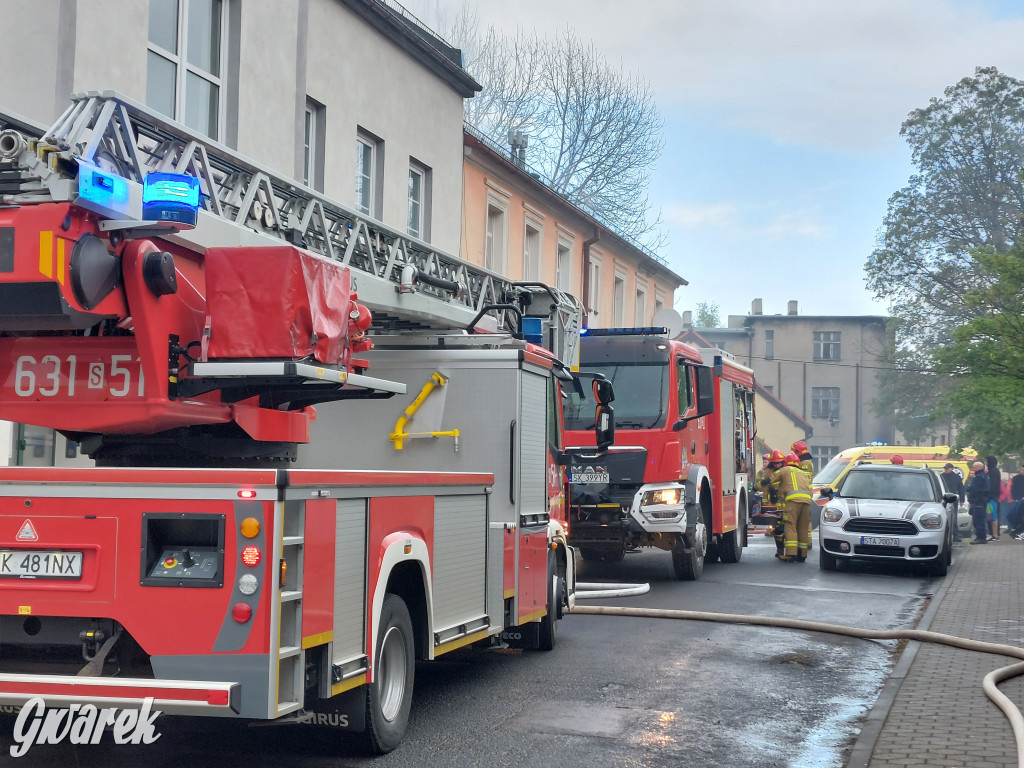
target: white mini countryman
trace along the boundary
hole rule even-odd
[[[819,529],[820,545],[820,569],[836,570],[838,562],[852,560],[918,563],[926,567],[931,575],[944,576],[952,559],[952,539],[955,520],[957,495],[947,493],[933,472],[924,468],[899,465],[864,464],[852,468],[837,489],[825,488],[820,493],[828,500],[822,511]]]

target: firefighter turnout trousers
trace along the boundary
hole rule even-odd
[[[810,502],[805,500],[790,500],[785,503],[785,535],[785,556],[802,560],[806,558],[811,545],[811,533]]]

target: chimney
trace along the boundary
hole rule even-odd
[[[751,312],[752,315],[763,315],[763,303],[761,298],[757,298],[752,301]]]
[[[528,137],[518,130],[510,130],[508,133],[508,141],[510,145],[510,152],[511,158],[514,164],[521,168],[525,168],[526,147],[528,146]]]
[[[692,327],[692,311],[687,310],[682,313],[682,319],[684,328],[688,328]]]
[[[788,315],[798,315],[798,302],[795,300],[790,300],[788,303]]]

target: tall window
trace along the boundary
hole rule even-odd
[[[623,327],[625,323],[624,320],[624,306],[625,278],[616,273],[613,283],[613,300],[612,327]]]
[[[357,134],[356,149],[355,207],[359,212],[378,218],[380,217],[380,186],[382,166],[382,148],[380,140],[365,131],[359,130]]]
[[[421,164],[410,158],[410,163],[408,185],[408,232],[411,236],[424,240],[429,240],[430,200],[431,175],[430,170]]]
[[[223,0],[150,0],[147,60],[147,79],[146,102],[151,107],[214,139],[220,139],[221,125],[224,54],[223,38],[227,3]]]
[[[764,358],[767,360],[774,359],[774,330],[765,330],[765,339]]]
[[[814,470],[817,474],[839,451],[839,448],[835,446],[810,446]]]
[[[484,261],[484,266],[491,271],[504,274],[505,268],[505,253],[507,238],[507,221],[505,209],[489,200],[488,205],[486,223],[486,235]]]
[[[557,245],[556,266],[556,286],[560,291],[571,292],[571,266],[572,262],[570,245],[560,240]]]
[[[600,307],[601,285],[601,264],[592,258],[590,265],[589,295],[588,300],[591,313],[595,315],[598,314]]]
[[[302,180],[305,185],[318,190],[323,191],[323,164],[324,160],[323,137],[325,126],[325,119],[324,106],[312,99],[307,98],[304,115]]]
[[[840,331],[813,331],[813,359],[816,361],[837,361],[841,359]]]
[[[638,327],[646,326],[646,291],[638,289],[635,294],[634,317],[634,325]]]
[[[539,226],[527,219],[524,232],[523,276],[526,281],[539,281],[541,277],[541,231]]]
[[[839,393],[840,391],[838,387],[812,387],[812,417],[821,418],[827,418],[831,421],[839,418]]]

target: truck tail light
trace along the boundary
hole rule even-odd
[[[242,550],[241,559],[246,566],[253,567],[259,564],[261,557],[261,551],[255,546],[251,545],[246,547]]]

